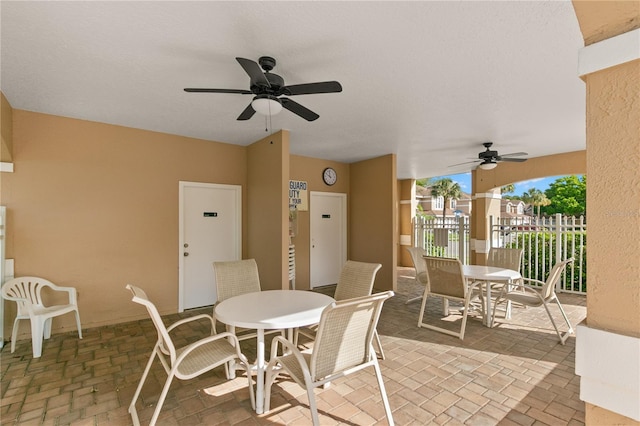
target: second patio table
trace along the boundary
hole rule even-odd
[[[503,282],[510,283],[522,279],[521,274],[517,271],[505,268],[480,265],[462,265],[465,278],[473,280],[486,281],[487,302],[485,319],[487,327],[492,327],[493,318],[491,312],[491,289],[490,282]]]
[[[318,323],[325,307],[335,301],[332,297],[319,293],[300,290],[269,290],[238,295],[225,300],[216,305],[214,309],[217,320],[230,326],[257,329],[256,384],[256,412],[262,415],[264,408],[265,343],[264,336],[265,330],[278,329],[292,329]]]

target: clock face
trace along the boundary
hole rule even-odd
[[[336,183],[337,179],[337,175],[335,170],[332,168],[325,168],[323,172],[323,179],[324,183],[328,185],[332,185]]]

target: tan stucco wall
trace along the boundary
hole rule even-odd
[[[130,301],[130,293],[123,287],[128,283],[135,283],[146,289],[162,313],[176,312],[178,303],[178,192],[180,180],[229,184],[246,185],[246,149],[242,147],[18,110],[13,110],[14,173],[3,173],[1,185],[2,204],[7,205],[7,258],[15,258],[15,275],[35,275],[47,278],[61,285],[69,285],[78,288],[80,312],[83,328],[145,317],[145,313]],[[6,303],[5,327],[11,326],[15,312],[15,303]],[[55,331],[62,325],[74,329],[72,316],[64,316],[54,322]]]
[[[349,251],[349,259],[360,261],[381,263],[382,267],[377,274],[374,286],[379,290],[396,290],[398,240],[397,227],[398,204],[396,170],[396,158],[394,154],[384,156],[350,164],[349,236],[350,240]]]
[[[587,96],[587,172],[589,179],[587,190],[589,241],[587,260],[589,267],[589,283],[587,297],[587,327],[635,337],[640,337],[640,95],[640,59],[625,63],[584,76]],[[573,1],[574,7],[586,45],[607,39],[640,27],[640,1],[621,1],[599,2]],[[636,425],[640,423],[592,404],[586,403],[585,420],[587,425]]]
[[[0,162],[12,162],[13,126],[13,109],[1,91],[0,94]]]
[[[473,178],[473,194],[486,192],[491,189],[499,188],[507,184],[543,177],[577,174],[586,174],[586,151],[571,152],[546,156],[530,158],[526,162],[516,163],[505,162],[499,163],[497,167],[491,170],[485,170],[477,169],[472,172]]]
[[[259,269],[261,287],[264,290],[288,288],[288,272],[286,259],[288,255],[288,193],[289,167],[289,132],[280,131],[249,146],[247,150],[247,237],[246,253],[248,258],[255,258]]]
[[[290,179],[303,181],[307,182],[308,196],[313,191],[339,193],[347,194],[347,204],[349,204],[350,168],[348,164],[332,161],[292,155],[290,159]],[[297,234],[292,238],[292,242],[295,246],[296,256],[296,289],[310,289],[310,220],[309,211],[298,211],[297,216]],[[322,179],[322,172],[327,166],[335,169],[338,177],[335,185],[327,186]],[[347,251],[350,243],[347,240]]]

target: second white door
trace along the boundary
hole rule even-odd
[[[319,192],[310,192],[310,284],[311,288],[337,283],[342,268],[347,259],[347,224],[346,220],[347,210],[347,199],[346,194]]]

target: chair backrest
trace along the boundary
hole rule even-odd
[[[547,300],[552,297],[555,293],[555,287],[563,272],[568,264],[574,261],[572,257],[563,261],[556,263],[550,272],[541,290],[541,295],[544,300]]]
[[[523,249],[521,248],[501,248],[491,247],[487,260],[487,265],[491,266],[520,271],[521,261],[522,263]]]
[[[156,307],[148,298],[145,292],[141,288],[127,283],[126,288],[132,292],[133,296],[132,301],[146,307],[148,312],[157,331],[158,337],[158,344],[161,351],[166,355],[170,357],[172,366],[175,362],[176,358],[176,350],[167,330]]]
[[[383,266],[378,263],[370,263],[353,261],[349,260],[345,264],[342,269],[336,288],[334,296],[334,300],[343,300],[370,295],[372,291],[377,271]]]
[[[2,297],[7,300],[11,300],[17,302],[17,315],[22,316],[29,315],[33,307],[43,307],[44,305],[41,294],[42,289],[46,287],[56,288],[59,287],[47,280],[39,277],[27,276],[14,278],[6,282],[2,287]]]
[[[424,256],[426,255],[426,251],[424,249],[417,247],[408,247],[407,249],[411,256],[414,266],[416,273],[416,280],[421,283],[426,285],[428,278],[426,268],[426,264],[424,260]]]
[[[212,262],[216,279],[217,297],[217,301],[220,302],[237,295],[248,293],[261,291],[257,264],[254,258],[235,261]]]
[[[310,368],[312,379],[315,381],[369,361],[372,355],[372,338],[377,325],[384,301],[394,295],[392,290],[363,297],[335,302],[325,308],[322,313],[311,357]]]
[[[462,268],[462,264],[459,259],[436,257],[424,257],[429,281],[429,293],[445,296],[455,297],[461,299],[465,297],[466,291],[466,284]]]

